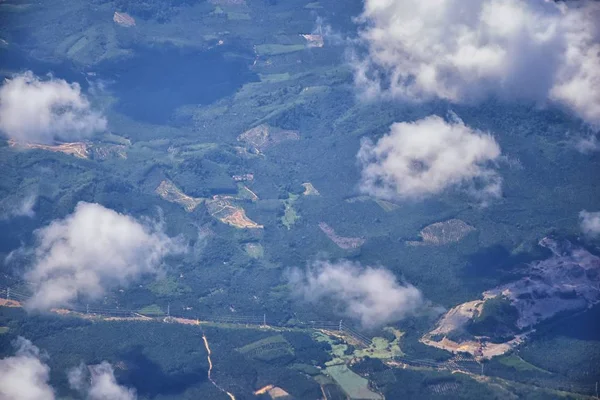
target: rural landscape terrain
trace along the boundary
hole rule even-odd
[[[262,399],[359,400],[432,399],[597,399],[600,379],[600,51],[600,1],[476,0],[469,7],[457,0],[443,0],[435,7],[416,0],[84,0],[56,1],[0,0],[0,400]]]

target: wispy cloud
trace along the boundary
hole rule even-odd
[[[23,197],[19,198],[15,196],[10,196],[0,201],[0,220],[15,217],[27,217],[31,218],[35,216],[34,208],[38,198],[37,193],[31,193]]]
[[[581,231],[586,235],[590,237],[597,237],[600,233],[600,212],[589,212],[584,210],[579,213]]]
[[[118,384],[114,374],[114,369],[110,363],[104,361],[100,364],[87,366],[83,364],[68,371],[68,379],[71,388],[80,392],[86,395],[88,400],[135,400],[137,397],[135,390]]]

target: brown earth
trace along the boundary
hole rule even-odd
[[[439,222],[429,225],[422,229],[419,235],[422,239],[421,241],[410,241],[406,243],[409,245],[415,246],[424,245],[443,245],[451,243],[455,243],[463,239],[466,235],[475,230],[475,228],[461,220],[457,219],[450,219],[450,220]]]
[[[365,243],[366,239],[362,238],[344,237],[340,236],[336,234],[334,229],[324,222],[320,222],[319,225],[320,229],[326,234],[328,238],[334,242],[337,246],[343,249],[352,249],[357,248],[361,246]]]
[[[212,200],[206,200],[206,205],[208,210],[211,215],[226,224],[242,229],[261,229],[265,227],[258,224],[247,217],[243,208],[232,203],[233,198],[229,196],[220,196],[216,195]]]
[[[89,159],[88,144],[81,142],[64,143],[56,145],[48,145],[32,143],[20,142],[10,139],[8,142],[10,147],[20,148],[27,149],[38,149],[55,152],[59,152],[75,156],[75,157]]]
[[[311,195],[318,196],[320,195],[320,193],[310,182],[307,182],[302,184],[302,185],[304,188],[303,196],[307,196]]]
[[[192,212],[197,206],[206,200],[202,198],[195,198],[187,195],[182,192],[172,181],[168,180],[163,180],[155,190],[155,191],[159,196],[167,201],[178,204],[182,205],[187,212]]]
[[[261,153],[268,148],[272,146],[288,140],[299,140],[300,136],[298,131],[288,130],[272,127],[266,124],[261,124],[242,133],[237,140],[244,143],[255,153]]]
[[[527,268],[527,276],[518,280],[497,287],[484,292],[481,299],[457,305],[442,316],[435,329],[423,336],[421,342],[428,345],[454,352],[467,352],[479,358],[489,358],[506,353],[524,341],[530,333],[534,331],[536,325],[561,313],[567,314],[583,311],[600,302],[600,257],[594,255],[582,248],[577,248],[567,241],[559,242],[545,237],[539,242],[540,246],[550,249],[554,254],[547,259],[532,263]],[[505,297],[518,312],[514,339],[501,343],[492,343],[489,338],[470,336],[458,341],[451,340],[446,337],[453,332],[464,332],[466,325],[482,311],[485,302],[499,296]]]

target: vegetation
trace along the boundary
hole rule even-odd
[[[294,358],[294,351],[290,344],[285,339],[282,335],[275,335],[244,346],[238,349],[239,352],[246,356],[257,360],[266,361],[272,361],[282,357]]]
[[[298,199],[299,195],[294,194],[290,193],[287,199],[283,201],[284,205],[284,214],[281,218],[283,225],[289,230],[296,222],[300,218],[297,214],[293,207],[295,201]]]
[[[350,258],[364,265],[381,265],[419,289],[431,304],[448,309],[521,274],[520,265],[549,255],[535,245],[540,238],[551,233],[562,236],[579,234],[577,212],[597,209],[600,187],[596,181],[600,158],[574,152],[570,139],[588,133],[580,122],[551,107],[541,109],[492,101],[479,105],[365,103],[356,99],[351,69],[345,64],[344,47],[326,41],[324,48],[308,48],[298,34],[315,30],[315,12],[343,37],[353,37],[356,27],[349,16],[361,13],[362,2],[324,1],[248,1],[241,5],[192,0],[92,1],[72,0],[66,8],[50,2],[0,5],[0,36],[10,44],[0,48],[1,76],[27,69],[80,83],[96,108],[104,110],[112,133],[89,138],[95,148],[124,147],[85,159],[39,149],[17,151],[0,140],[0,250],[3,259],[16,249],[35,244],[35,230],[71,213],[78,201],[95,202],[135,217],[162,220],[167,234],[188,244],[188,253],[165,260],[165,276],[157,281],[148,277],[128,287],[116,288],[90,307],[123,308],[160,316],[170,303],[170,314],[189,318],[255,316],[273,325],[301,326],[303,321],[338,321],[340,317],[333,309],[302,304],[290,296],[285,271],[291,267],[302,267],[322,253],[328,259]],[[0,352],[6,357],[15,335],[23,334],[49,353],[52,373],[62,396],[69,396],[64,370],[81,362],[128,362],[131,369],[117,371],[119,380],[138,387],[142,398],[223,398],[206,379],[207,361],[197,327],[141,323],[104,323],[39,316],[24,317],[20,311],[0,309]],[[451,107],[468,125],[495,135],[508,161],[497,166],[503,179],[503,198],[483,210],[462,192],[451,190],[421,202],[356,201],[360,170],[355,158],[362,138],[379,139],[395,121],[413,121],[432,114],[445,115]],[[321,384],[331,400],[345,396],[333,378],[315,372],[332,361],[330,342],[314,340],[305,332],[211,328],[204,329],[213,350],[214,378],[236,394],[274,384],[299,399],[322,397]],[[377,331],[373,348],[365,350],[341,342],[333,344],[336,357],[369,356],[352,369],[372,382],[371,390],[392,398],[489,398],[509,396],[461,374],[391,369],[373,358],[395,354],[443,362],[453,355],[418,342],[421,335],[437,322],[434,316],[408,318],[395,325],[404,335],[395,338]],[[580,333],[600,330],[584,315],[538,331],[517,353],[488,362],[486,373],[528,384],[554,382],[567,389],[583,384],[586,394],[598,374],[599,340]],[[265,229],[238,229],[215,219],[205,201],[187,209],[160,196],[156,191],[162,181],[170,181],[186,195],[200,200],[218,196],[240,197],[230,201]],[[516,334],[515,311],[505,299],[490,300],[468,330],[472,333],[504,339]],[[475,228],[470,234],[441,246],[410,246],[425,226],[455,219]],[[256,153],[237,140],[239,135],[262,124],[299,133],[297,140],[280,141]],[[341,249],[323,238],[319,223],[331,225],[340,236],[366,238],[360,249]],[[10,217],[4,212],[32,193],[38,194],[33,217]],[[7,264],[0,279],[0,286],[21,284],[23,265]],[[115,10],[128,13],[139,22],[134,29],[119,27],[111,21]],[[314,184],[321,196],[298,196],[305,181]],[[251,173],[255,179],[238,183],[231,176]],[[87,83],[107,82],[105,91]],[[157,385],[166,379],[165,390]]]
[[[140,314],[152,316],[160,316],[165,314],[163,310],[157,305],[156,304],[152,304],[152,305],[147,306],[140,309],[138,311]]]
[[[375,392],[369,389],[369,381],[359,375],[358,375],[348,368],[344,363],[340,365],[334,365],[327,367],[326,371],[329,376],[337,382],[350,399],[381,400],[382,396]]]
[[[287,45],[281,44],[264,44],[258,45],[256,47],[257,52],[261,55],[275,55],[289,53],[303,50],[307,47],[301,44]]]
[[[519,315],[517,310],[506,297],[500,296],[485,301],[480,314],[474,317],[467,328],[473,335],[480,336],[487,336],[499,342],[504,341],[513,337],[514,333],[518,331],[516,324]]]

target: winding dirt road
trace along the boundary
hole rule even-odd
[[[235,396],[221,387],[212,379],[211,374],[213,366],[211,358],[211,350],[206,336],[203,332],[202,338],[207,352],[207,357],[209,365],[208,374],[208,378],[213,385],[222,392],[228,395],[231,400],[236,400]]]

